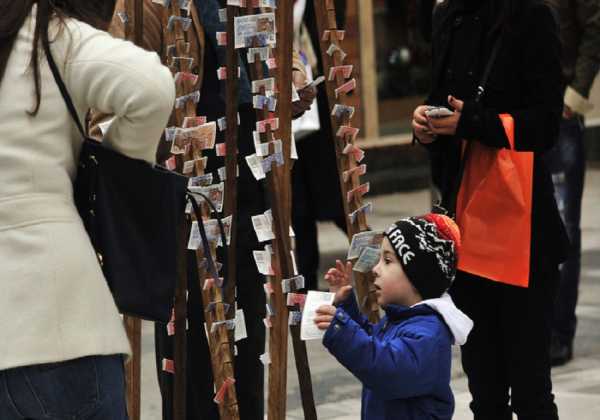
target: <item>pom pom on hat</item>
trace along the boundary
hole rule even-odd
[[[460,253],[461,241],[461,237],[460,230],[458,226],[453,219],[445,215],[441,214],[430,213],[423,216],[423,220],[424,219],[436,225],[439,234],[445,239],[454,242],[455,249],[455,253],[458,255]]]

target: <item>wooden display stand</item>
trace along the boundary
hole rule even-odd
[[[274,11],[278,30],[276,48],[271,51],[277,67],[264,74],[264,62],[258,53],[254,57],[254,62],[250,67],[251,78],[256,81],[269,77],[274,77],[276,81],[277,109],[273,114],[266,108],[257,111],[257,121],[275,117],[279,119],[279,127],[275,130],[270,124],[260,136],[261,144],[270,143],[276,139],[282,141],[283,164],[279,165],[272,160],[266,172],[266,182],[271,205],[273,224],[272,228],[274,235],[272,265],[275,274],[267,279],[272,289],[269,300],[274,314],[272,318],[269,339],[269,349],[270,359],[268,379],[268,420],[285,420],[286,412],[287,386],[287,362],[289,311],[299,311],[298,305],[288,308],[286,296],[282,288],[282,280],[295,277],[290,236],[291,212],[291,167],[292,133],[291,129],[292,113],[291,109],[292,97],[292,57],[293,31],[282,29],[293,27],[293,0],[281,0]],[[292,339],[300,386],[302,402],[305,418],[312,420],[317,418],[307,353],[305,343],[300,340],[300,325],[289,326]],[[256,10],[251,3],[245,7],[246,16],[255,14]],[[261,86],[259,94],[265,96],[267,92]],[[275,153],[274,146],[270,144],[269,154]]]
[[[239,411],[234,383],[234,361],[232,336],[224,323],[227,319],[226,304],[218,279],[212,279],[208,269],[203,248],[196,251],[198,266],[198,281],[201,289],[204,309],[212,305],[212,310],[205,313],[207,334],[217,395],[215,399],[219,407],[220,418],[224,420],[239,420]],[[225,203],[225,211],[232,215],[230,231],[232,236],[229,249],[227,273],[227,278],[223,281],[230,286],[228,290],[235,290],[235,224],[234,220],[236,201],[236,155],[237,145],[236,139],[237,125],[231,122],[237,118],[230,119],[226,145],[227,155],[226,182],[224,194],[227,199]],[[186,302],[181,294],[185,291],[182,284],[177,294],[182,299],[176,299],[175,320],[176,327],[174,413],[176,419],[185,420],[185,399],[186,395],[185,378],[186,353],[184,340],[186,324],[184,315]],[[176,46],[177,57],[190,57],[185,47],[189,41],[187,34],[180,23],[175,23],[174,30],[165,32],[167,43]],[[194,168],[191,176],[204,176],[206,164],[202,157],[202,150],[193,143],[183,156],[182,163],[194,161]],[[185,116],[196,117],[196,102],[187,100],[184,108],[176,109],[176,126],[181,127]],[[165,16],[166,20],[171,16],[182,16],[178,1],[172,1]],[[193,85],[188,81],[177,87],[179,96],[192,93]],[[195,220],[199,223],[203,223],[210,218],[211,211],[206,202],[202,206],[203,220]],[[216,261],[216,244],[211,244],[211,258]],[[228,77],[237,78],[235,71]],[[231,113],[231,105],[227,109],[228,117]],[[187,18],[199,19],[192,14]],[[167,22],[163,20],[163,27],[167,27]],[[175,67],[172,72],[182,70]],[[235,107],[233,112],[237,114]]]
[[[337,89],[352,79],[352,74],[347,79],[341,71],[335,71],[335,80],[327,82],[327,94],[330,107],[332,128],[335,138],[334,138],[339,176],[344,210],[346,215],[347,234],[350,241],[355,234],[368,230],[366,211],[359,211],[364,208],[363,193],[353,193],[361,187],[359,174],[360,152],[356,143],[356,136],[348,133],[352,127],[351,123],[352,117],[347,111],[337,116],[333,114],[335,104],[346,106],[354,106],[359,102],[354,89],[347,92],[338,92]],[[320,39],[320,48],[325,76],[329,75],[331,69],[344,65],[345,53],[343,49],[345,33],[337,29],[335,5],[333,0],[314,0],[314,5]],[[370,322],[376,322],[379,318],[379,307],[376,302],[375,290],[372,275],[355,272],[356,286],[355,288],[362,312],[369,317]],[[347,127],[346,132],[340,132],[341,127]],[[349,215],[356,214],[353,218]]]

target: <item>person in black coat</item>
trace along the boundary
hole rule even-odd
[[[432,25],[433,71],[432,89],[426,104],[449,107],[455,111],[449,118],[427,119],[425,106],[418,107],[414,112],[413,127],[416,140],[428,148],[432,162],[434,184],[440,189],[443,204],[452,201],[460,166],[462,140],[477,142],[494,149],[511,148],[499,114],[511,114],[515,124],[515,150],[534,152],[531,234],[530,280],[528,289],[512,286],[461,271],[450,291],[458,307],[474,320],[475,326],[468,342],[462,349],[463,368],[468,376],[472,399],[471,408],[476,420],[510,419],[514,410],[520,420],[557,419],[558,415],[552,392],[549,352],[553,306],[558,277],[558,265],[564,258],[568,241],[554,199],[551,178],[542,157],[557,141],[563,104],[562,97],[564,89],[561,71],[561,53],[557,22],[549,7],[540,0],[447,0],[436,5]],[[497,41],[499,48],[481,102],[473,100]]]

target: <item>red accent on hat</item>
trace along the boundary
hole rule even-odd
[[[431,223],[435,224],[437,229],[439,233],[444,239],[453,241],[455,245],[455,253],[459,255],[461,244],[461,237],[460,230],[454,220],[447,216],[439,214],[430,213],[422,217],[426,220]]]

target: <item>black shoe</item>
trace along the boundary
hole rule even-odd
[[[550,348],[551,366],[554,367],[562,366],[566,364],[573,359],[573,347],[572,343],[566,344],[561,343],[557,340],[553,340]]]

